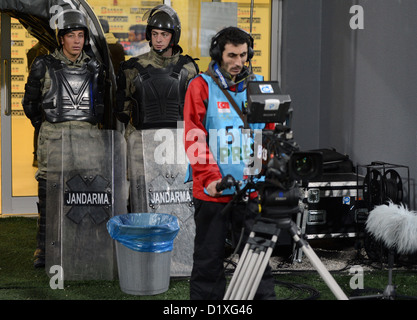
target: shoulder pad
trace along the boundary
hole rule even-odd
[[[97,59],[93,58],[92,58],[87,62],[88,66],[89,66],[94,69],[99,69],[103,66],[102,65]]]
[[[31,66],[30,71],[30,76],[35,79],[41,79],[44,77],[46,70],[47,64],[48,66],[47,59],[48,55],[42,55],[37,57],[36,57]]]
[[[138,58],[137,57],[133,57],[128,60],[121,63],[120,67],[124,70],[133,68],[136,64],[138,60]]]
[[[180,55],[186,58],[188,62],[195,61],[193,60],[198,60],[198,58],[196,59],[193,58],[189,55]]]
[[[191,62],[193,63],[196,70],[197,75],[199,72],[199,68],[196,62],[196,61],[200,59],[199,58],[195,58],[195,59],[188,55],[182,55],[180,56],[185,58],[185,63],[189,63]]]
[[[55,63],[59,63],[60,65],[61,61],[58,59],[57,59],[51,55],[46,55],[42,56],[45,62],[48,66],[53,64]]]

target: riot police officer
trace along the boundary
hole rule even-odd
[[[37,248],[35,252],[34,267],[43,267],[45,263],[46,201],[47,153],[47,139],[60,137],[63,128],[72,130],[85,129],[98,129],[103,116],[104,105],[102,99],[102,94],[104,86],[104,72],[102,66],[95,58],[88,55],[85,50],[85,46],[89,44],[89,31],[86,16],[78,10],[69,9],[64,11],[57,17],[56,34],[58,46],[52,54],[37,57],[32,65],[25,88],[25,93],[22,104],[25,113],[35,128],[39,128],[38,152],[38,169],[35,176],[38,182],[39,212],[37,238]]]
[[[181,26],[177,13],[170,7],[166,5],[159,5],[145,13],[143,20],[147,19],[146,38],[151,48],[149,52],[130,59],[121,65],[121,70],[117,77],[117,118],[126,125],[126,136],[134,130],[141,129],[168,127],[177,127],[177,121],[182,120],[185,93],[188,82],[199,72],[197,64],[190,56],[181,54],[183,50],[179,45]]]

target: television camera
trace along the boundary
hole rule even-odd
[[[217,186],[217,190],[221,191],[231,187],[235,187],[235,195],[222,212],[226,214],[234,204],[245,199],[248,192],[258,191],[258,200],[259,216],[252,229],[224,298],[226,300],[238,300],[253,299],[280,233],[283,228],[288,231],[295,242],[303,251],[310,260],[337,298],[345,300],[346,296],[307,243],[301,236],[299,229],[292,219],[293,215],[299,212],[299,205],[301,197],[300,185],[320,176],[322,172],[322,154],[318,152],[301,152],[298,145],[294,140],[289,123],[293,114],[290,108],[291,99],[288,95],[283,95],[277,81],[250,81],[247,87],[247,104],[245,112],[247,116],[248,123],[275,123],[275,130],[262,130],[262,152],[256,152],[255,161],[262,161],[262,166],[259,174],[248,176],[243,182],[237,181],[230,175],[225,176]],[[254,145],[254,150],[259,150],[258,146]]]
[[[220,191],[235,186],[237,191],[236,196],[241,195],[249,189],[259,190],[262,209],[262,216],[276,219],[282,215],[291,215],[294,211],[298,212],[300,196],[299,189],[299,184],[304,184],[310,180],[321,176],[323,159],[321,152],[302,152],[293,138],[293,134],[289,125],[292,117],[292,111],[290,107],[291,100],[289,95],[283,95],[277,81],[249,81],[247,88],[247,107],[244,111],[247,115],[248,123],[275,123],[275,130],[262,130],[262,146],[254,145],[254,150],[259,150],[261,146],[262,152],[257,152],[254,159],[262,163],[260,172],[256,175],[248,176],[245,182],[245,189],[239,190],[240,182],[236,181],[229,175],[223,178],[216,188]],[[255,143],[260,140],[255,139]]]

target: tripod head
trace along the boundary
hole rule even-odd
[[[233,198],[224,211],[228,211],[233,204],[248,198],[246,194],[254,191],[258,192],[258,202],[259,212],[263,217],[267,217],[273,219],[278,219],[284,217],[291,217],[299,211],[299,201],[301,197],[299,185],[308,181],[321,175],[322,169],[322,154],[319,152],[300,152],[297,144],[293,139],[292,132],[290,128],[284,125],[278,124],[274,130],[262,130],[262,146],[254,146],[254,150],[260,150],[262,147],[262,152],[257,153],[258,160],[262,162],[262,168],[260,173],[255,176],[246,176],[243,181],[236,181],[232,175],[226,175],[216,187],[217,191],[221,191],[233,187],[237,188]],[[245,187],[240,188],[241,184]]]
[[[236,190],[232,200],[225,207],[222,212],[222,214],[226,214],[231,210],[232,206],[240,202],[244,202],[250,192],[258,191],[258,195],[257,199],[258,203],[259,212],[263,218],[275,220],[278,219],[292,217],[292,215],[299,211],[300,190],[297,183],[294,183],[289,189],[283,189],[281,184],[277,185],[275,181],[268,179],[261,181],[255,182],[251,179],[247,181],[244,187],[240,189],[241,182],[235,180],[231,175],[226,175],[216,187],[217,191],[221,191],[234,186]]]

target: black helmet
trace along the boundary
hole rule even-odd
[[[67,9],[57,14],[55,18],[56,18],[55,22],[56,38],[59,46],[60,44],[59,37],[63,36],[68,33],[74,30],[80,30],[80,29],[84,30],[85,38],[85,45],[88,45],[89,41],[89,31],[86,17],[84,13],[78,10],[72,9]]]
[[[175,10],[170,7],[166,5],[159,5],[144,14],[143,20],[147,20],[146,35],[146,40],[151,41],[151,33],[152,29],[159,29],[167,31],[173,34],[173,36],[170,45],[172,47],[177,46],[179,42],[181,33],[181,26],[179,18]]]

